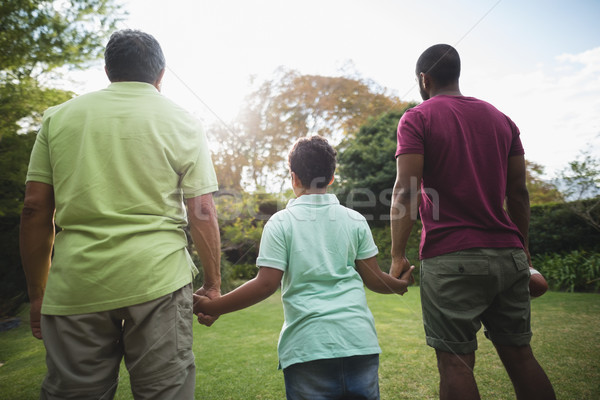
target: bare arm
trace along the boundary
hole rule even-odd
[[[417,154],[403,154],[397,157],[397,174],[392,196],[392,202],[390,211],[392,243],[391,247],[392,263],[390,271],[390,275],[397,277],[403,272],[410,268],[410,264],[406,258],[406,245],[413,226],[417,218],[417,214],[420,201],[420,188],[423,170],[424,159],[423,155]]]
[[[256,277],[229,293],[219,298],[211,300],[205,297],[194,295],[194,313],[200,313],[217,316],[243,309],[251,306],[271,296],[279,287],[283,273],[283,271],[274,268],[264,267],[260,267],[259,271]]]
[[[388,294],[392,294],[393,293],[402,295],[407,292],[407,286],[411,283],[412,273],[414,266],[403,272],[399,278],[394,277],[381,271],[375,257],[371,257],[363,260],[356,260],[357,270],[367,288],[377,293]]]
[[[41,308],[50,266],[55,233],[54,218],[55,204],[53,186],[39,182],[28,182],[26,186],[24,205],[21,216],[20,229],[20,250],[22,263],[27,282],[29,298],[31,303],[30,314],[30,324],[34,338],[42,339],[42,335],[40,322],[41,318]]]
[[[191,236],[201,261],[204,273],[204,282],[203,286],[200,290],[201,294],[210,297],[216,297],[220,296],[220,291],[221,279],[220,272],[221,250],[221,243],[216,210],[213,199],[212,194],[206,194],[186,200],[187,201],[190,229]]]
[[[530,209],[529,196],[526,184],[526,169],[524,156],[509,156],[507,174],[506,199],[506,206],[508,214],[517,227],[524,239],[524,248],[531,267],[531,259],[528,248],[529,242],[528,235],[530,216]]]

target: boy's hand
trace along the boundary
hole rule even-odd
[[[408,270],[404,271],[398,279],[406,282],[407,284],[407,286],[412,284],[416,281],[414,281],[414,277],[412,275],[413,270],[414,272],[415,266],[413,265],[411,265]]]
[[[209,297],[203,295],[193,294],[194,303],[193,304],[193,312],[198,318],[198,322],[203,325],[210,327],[218,318],[204,313],[206,305],[212,301]]]
[[[397,259],[393,259],[392,262],[389,273],[394,278],[406,281],[409,286],[415,282],[412,272],[415,267],[410,265],[409,260],[405,257]]]

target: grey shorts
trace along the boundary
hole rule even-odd
[[[190,284],[181,289],[152,301],[124,308],[95,313],[63,316],[42,315],[42,333],[47,355],[46,359],[48,372],[42,386],[40,399],[113,399],[117,387],[120,365],[123,357],[128,370],[132,391],[136,399],[168,398],[193,400],[195,384],[194,355],[192,351],[193,332],[192,289]]]
[[[438,350],[460,354],[473,353],[477,348],[477,333],[483,323],[486,335],[494,344],[502,345],[523,346],[529,344],[531,338],[530,313],[530,302],[528,285],[530,273],[526,256],[523,250],[512,248],[476,248],[456,252],[422,260],[420,289],[424,324],[427,344]]]

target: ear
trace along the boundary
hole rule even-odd
[[[328,186],[329,186],[334,182],[335,178],[333,175],[330,181],[329,180]]]
[[[428,89],[430,84],[430,81],[429,76],[422,72],[419,74],[422,85],[422,86],[424,89]]]
[[[104,69],[105,73],[109,79],[110,81],[110,78],[108,74],[107,66],[105,64]]]
[[[296,174],[297,173],[291,172],[292,186],[295,187],[302,187],[302,185],[300,180]]]
[[[161,83],[164,76],[165,70],[165,68],[163,68],[160,72],[158,77],[154,84],[153,84],[160,93],[161,90]]]

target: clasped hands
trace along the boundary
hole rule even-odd
[[[209,327],[217,320],[219,316],[214,316],[203,313],[203,305],[210,301],[221,296],[220,290],[208,289],[202,287],[193,294],[193,312],[197,317],[199,323],[208,327]]]
[[[405,256],[397,258],[392,258],[392,261],[389,273],[391,276],[397,279],[402,279],[406,272],[411,269],[411,265],[408,259]],[[408,280],[408,285],[412,285],[415,281],[411,270]]]

